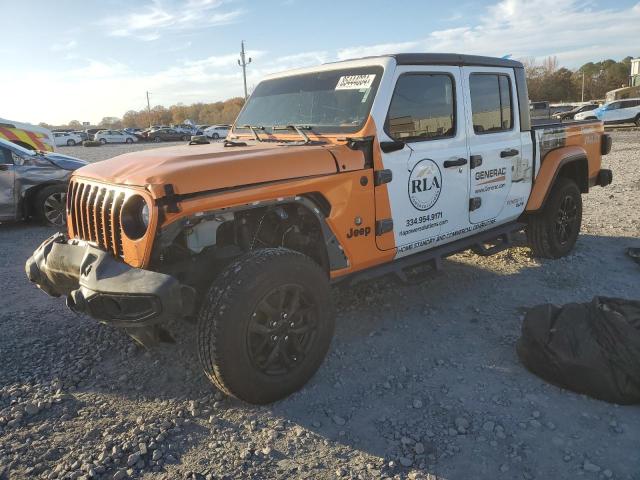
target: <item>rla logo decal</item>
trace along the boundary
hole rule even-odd
[[[411,203],[417,209],[423,211],[430,209],[438,201],[442,186],[442,178],[440,170],[436,163],[429,159],[423,159],[416,164],[411,171],[408,184],[408,192]]]

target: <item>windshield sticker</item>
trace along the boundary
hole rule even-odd
[[[338,81],[335,90],[357,90],[366,89],[370,88],[376,76],[375,74],[367,74],[363,75],[355,75],[341,76]]]

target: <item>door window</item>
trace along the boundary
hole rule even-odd
[[[455,136],[455,116],[454,87],[452,77],[447,74],[415,74],[411,73],[400,76],[397,82],[390,106],[386,122],[385,129],[389,136],[395,140],[408,142],[446,138]]]
[[[473,127],[476,134],[495,133],[513,129],[513,112],[511,102],[511,87],[509,77],[505,75],[489,74],[478,74],[470,74],[470,93],[472,108]]]
[[[13,158],[12,153],[9,149],[2,147],[0,147],[0,164],[13,164]]]

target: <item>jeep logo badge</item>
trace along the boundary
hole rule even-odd
[[[430,209],[438,201],[442,186],[442,178],[440,170],[436,163],[429,159],[423,159],[414,166],[409,176],[408,187],[408,195],[413,206],[417,209],[423,211]]]

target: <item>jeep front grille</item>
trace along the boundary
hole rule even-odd
[[[123,257],[124,252],[120,214],[127,194],[122,190],[75,179],[70,182],[67,198],[67,204],[68,220],[70,224],[70,232],[73,237],[94,243],[104,250],[111,252],[116,256]]]

